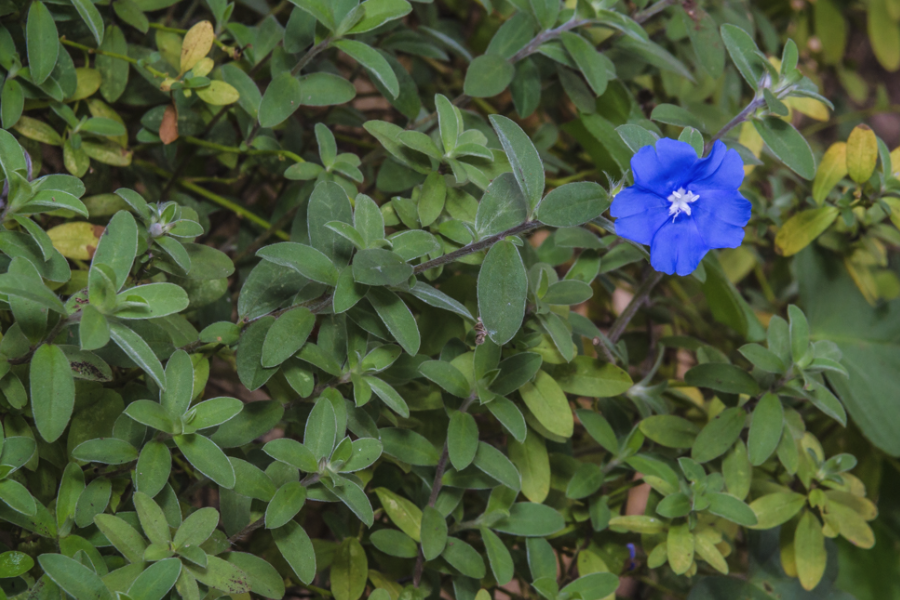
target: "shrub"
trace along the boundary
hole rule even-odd
[[[56,2],[4,0],[0,4],[0,165],[3,180],[0,251],[0,596],[28,599],[129,600],[313,597],[353,600],[533,598],[597,600],[620,596],[691,599],[845,597],[836,585],[865,596],[886,580],[871,564],[897,564],[896,520],[879,519],[879,550],[870,556],[883,462],[899,455],[897,270],[900,158],[854,112],[835,122],[818,83],[834,78],[831,64],[853,94],[860,84],[840,66],[848,27],[833,0],[817,2],[817,32],[834,31],[840,52],[792,27],[779,7],[731,3],[523,0],[293,0],[289,2],[130,0]],[[893,66],[893,4],[870,5],[868,22],[880,63]],[[801,134],[809,118],[838,125],[838,140]],[[879,505],[896,517],[897,500]]]

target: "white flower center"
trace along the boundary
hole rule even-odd
[[[683,187],[672,192],[667,198],[670,203],[669,214],[673,216],[673,223],[680,212],[691,216],[691,211],[690,204],[698,200],[699,196],[690,191],[686,191]]]

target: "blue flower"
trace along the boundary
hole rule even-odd
[[[736,150],[728,150],[721,141],[716,141],[709,156],[699,160],[693,147],[687,143],[666,138],[658,140],[655,147],[647,146],[640,149],[631,160],[635,184],[619,193],[612,202],[611,213],[616,219],[616,234],[634,242],[651,245],[651,265],[657,271],[684,276],[692,273],[710,249],[739,247],[743,239],[745,227],[751,215],[751,204],[738,191],[744,177],[743,163]]]

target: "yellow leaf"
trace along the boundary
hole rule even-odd
[[[509,458],[521,474],[521,491],[526,498],[535,503],[542,503],[549,493],[551,481],[551,471],[549,457],[544,439],[533,431],[529,430],[525,441],[520,443],[514,439],[507,439]]]
[[[859,548],[869,549],[875,545],[875,538],[871,528],[859,514],[851,508],[837,502],[827,502],[827,510],[838,524],[840,534],[846,539]]]
[[[191,69],[202,59],[208,54],[212,47],[215,37],[212,24],[208,21],[201,21],[188,30],[182,43],[180,57],[180,74],[183,74]]]
[[[375,491],[385,511],[397,527],[417,542],[421,540],[421,531],[422,511],[417,506],[407,499],[400,496],[385,488],[379,486]]]
[[[825,207],[803,211],[792,216],[779,230],[775,239],[777,249],[783,256],[790,256],[797,253],[808,245],[829,227],[838,216],[838,209],[830,205]]]
[[[104,227],[86,222],[69,222],[54,227],[47,231],[54,247],[65,257],[77,260],[91,260],[95,252],[101,236],[104,231]]]
[[[214,67],[215,63],[211,58],[205,57],[198,62],[192,69],[192,73],[194,77],[204,77],[210,73]]]
[[[894,197],[885,197],[881,199],[889,206],[891,210],[890,219],[893,224],[900,230],[900,198]]]
[[[132,158],[132,151],[123,148],[114,142],[105,140],[103,141],[90,141],[84,140],[82,144],[81,148],[87,156],[102,163],[114,166],[123,167],[130,166]]]
[[[117,112],[98,98],[93,98],[87,101],[88,108],[93,117],[99,117],[111,119],[125,126],[125,122]],[[107,138],[126,148],[128,142],[127,133],[119,136]]]
[[[694,537],[691,532],[687,523],[670,527],[667,538],[667,554],[670,566],[676,574],[684,574],[689,570],[693,561],[694,553]]]
[[[853,129],[848,139],[846,153],[846,163],[849,176],[856,182],[861,184],[867,181],[873,174],[877,161],[878,149],[876,136],[869,126],[862,124]]]
[[[240,96],[238,91],[232,86],[224,81],[214,80],[207,87],[195,89],[197,94],[202,100],[208,104],[216,106],[222,106],[236,102]]]
[[[660,533],[665,530],[665,523],[661,520],[655,517],[640,515],[614,516],[609,522],[610,528],[617,528],[634,532],[639,533],[653,534]]]
[[[795,110],[813,119],[821,121],[827,121],[830,117],[829,110],[827,106],[817,99],[805,97],[791,97],[784,100],[784,103]]]
[[[102,79],[100,72],[92,68],[80,67],[75,69],[77,80],[76,90],[67,100],[67,102],[77,101],[91,96],[99,89]]]
[[[728,565],[725,558],[716,546],[717,541],[715,535],[715,529],[707,528],[694,534],[694,547],[697,554],[719,572],[725,575],[729,572]],[[718,536],[720,540],[722,536]]]
[[[742,124],[739,139],[739,143],[751,151],[754,156],[759,158],[764,144],[763,140],[755,128],[750,121],[746,121]],[[747,175],[753,171],[756,165],[745,165],[744,170]]]
[[[824,154],[817,170],[813,184],[812,195],[817,204],[821,204],[837,183],[847,175],[847,144],[843,142],[835,142]]]
[[[822,524],[812,511],[805,511],[798,524],[794,540],[794,549],[797,572],[802,587],[808,591],[816,587],[824,574],[827,560],[824,535],[822,531]]]
[[[39,120],[22,115],[13,128],[27,138],[50,145],[59,146],[63,144],[63,140],[57,132],[49,125]]]

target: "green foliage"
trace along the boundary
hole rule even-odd
[[[889,71],[900,67],[900,4],[878,0],[854,7],[840,0],[804,3],[493,0],[114,1],[0,2],[0,598],[72,597],[76,600],[310,596],[340,600],[488,600],[492,597],[599,600],[618,594],[648,598],[882,598],[874,581],[898,570],[897,389],[900,385],[899,157],[855,112],[831,118],[848,100],[820,96],[820,82],[862,104],[870,91],[844,52],[861,10],[874,56]],[[608,212],[614,197],[635,182],[630,159],[667,136],[701,157],[720,139],[741,156],[753,212],[742,246],[709,253],[691,277],[664,277],[649,268],[647,249],[617,236]],[[803,118],[838,126],[835,139],[820,137]]]

